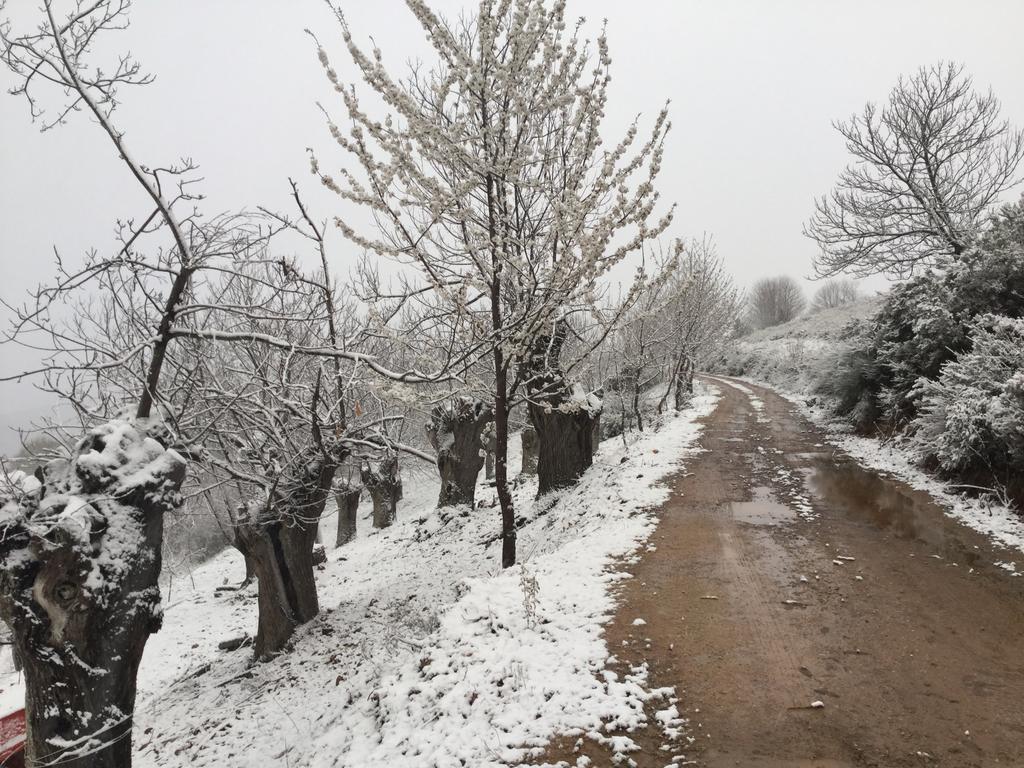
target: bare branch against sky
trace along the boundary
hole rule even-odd
[[[726,266],[744,285],[771,274],[809,275],[816,245],[800,234],[815,196],[828,189],[848,159],[842,138],[831,129],[832,120],[847,118],[869,101],[883,101],[899,75],[940,60],[961,61],[981,88],[993,87],[1011,124],[1024,125],[1024,95],[1018,86],[1024,53],[1019,41],[1024,5],[1008,0],[981,0],[966,14],[962,2],[913,0],[848,3],[786,0],[714,2],[643,0],[630,4],[605,0],[569,0],[569,15],[586,15],[595,27],[606,18],[615,67],[608,127],[614,137],[641,111],[671,98],[674,128],[667,141],[661,190],[665,199],[678,202],[677,226],[687,234],[713,233]],[[322,31],[321,42],[331,52],[342,50],[329,8],[320,0],[225,2],[153,0],[135,6],[133,23],[116,50],[129,49],[158,80],[119,108],[119,119],[141,154],[174,160],[185,153],[201,167],[209,210],[288,206],[286,178],[307,172],[306,147],[322,144],[327,129],[316,102],[329,96],[307,28]],[[121,174],[108,146],[85,114],[72,115],[63,130],[40,133],[15,97],[0,98],[0,235],[1,299],[17,303],[26,289],[51,273],[54,247],[68,260],[113,244],[116,217],[144,216],[146,202]],[[370,3],[343,0],[353,34],[365,41],[372,35],[387,60],[398,65],[425,52],[414,22],[398,0]],[[38,414],[48,401],[25,383],[0,386],[0,451],[14,448],[8,428]],[[33,23],[37,5],[29,0],[12,0],[6,10],[15,26]],[[5,371],[31,362],[29,354],[7,347],[2,352]],[[431,5],[453,16],[465,7],[459,0],[436,0]],[[4,90],[15,84],[6,70],[0,76]]]

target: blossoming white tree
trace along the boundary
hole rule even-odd
[[[333,175],[314,157],[313,170],[343,201],[369,209],[378,223],[377,232],[360,231],[339,215],[337,224],[356,245],[416,269],[467,344],[487,344],[496,435],[495,476],[502,514],[503,566],[515,563],[515,516],[508,483],[509,410],[524,397],[541,439],[541,490],[571,482],[591,463],[591,419],[599,401],[574,388],[560,354],[573,317],[586,316],[608,326],[615,318],[594,313],[602,282],[611,269],[669,227],[671,211],[655,219],[658,196],[655,186],[669,123],[666,109],[658,114],[646,140],[635,122],[620,143],[605,148],[601,128],[607,105],[611,61],[603,32],[592,48],[580,35],[580,26],[567,30],[564,0],[482,0],[471,20],[450,25],[420,0],[406,0],[438,59],[431,70],[414,68],[404,80],[389,72],[378,49],[364,53],[339,10],[343,39],[365,86],[386,105],[389,114],[379,119],[365,109],[355,86],[342,80],[321,46],[318,55],[344,105],[350,128],[331,122],[332,136],[354,163]]]

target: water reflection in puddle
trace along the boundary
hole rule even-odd
[[[977,551],[962,540],[958,534],[958,526],[938,508],[927,493],[914,490],[900,483],[877,475],[862,468],[849,460],[840,458],[836,460],[817,458],[807,472],[806,477],[808,488],[829,507],[852,519],[892,533],[900,538],[922,541],[945,559],[963,565],[972,566],[980,559]]]
[[[762,486],[753,489],[752,493],[753,497],[750,501],[738,502],[731,502],[731,508],[733,516],[737,521],[755,525],[776,525],[787,522],[791,522],[797,519],[796,513],[787,506],[776,501],[773,497],[770,488]]]

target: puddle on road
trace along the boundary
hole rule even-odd
[[[835,454],[827,452],[797,452],[790,455],[795,458],[804,461],[820,461],[831,460]]]
[[[730,503],[733,516],[737,521],[755,525],[777,525],[781,523],[791,522],[797,519],[796,513],[787,506],[776,501],[773,496],[770,487],[760,486],[753,489],[752,493],[753,497],[750,501]]]
[[[882,477],[862,468],[849,459],[815,459],[806,474],[808,488],[828,506],[841,512],[850,518],[890,532],[900,538],[920,541],[926,544],[945,559],[963,565],[974,566],[980,558],[978,552],[962,540],[958,533],[959,526],[944,513],[925,492],[914,490],[898,482]]]

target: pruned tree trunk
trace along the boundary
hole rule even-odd
[[[601,408],[601,399],[595,394],[587,395],[578,385],[572,391],[559,365],[560,352],[568,332],[567,324],[559,321],[552,336],[542,336],[537,339],[531,356],[524,366],[529,396],[528,412],[538,439],[538,494],[543,494],[553,490],[571,485],[591,466],[593,457],[593,423]]]
[[[92,430],[70,462],[53,462],[37,474],[38,482],[26,477],[14,497],[0,498],[5,517],[0,525],[0,613],[11,629],[15,651],[25,668],[27,764],[72,766],[76,768],[124,768],[131,765],[133,720],[137,672],[148,637],[161,626],[159,578],[164,516],[181,505],[180,487],[185,475],[185,460],[128,422],[114,421]]]
[[[374,528],[386,528],[392,525],[397,517],[397,502],[399,498],[401,483],[398,474],[398,461],[397,456],[392,455],[383,459],[374,470],[368,462],[361,470],[362,483],[370,494],[373,504],[372,520]]]
[[[481,437],[484,426],[493,420],[493,409],[481,402],[464,398],[454,400],[447,406],[437,406],[431,412],[431,422],[426,428],[427,435],[437,455],[437,464],[441,480],[438,507],[462,504],[474,506],[477,477],[484,462],[485,449]]]
[[[254,649],[256,657],[261,660],[268,660],[283,650],[298,626],[314,618],[319,611],[315,583],[312,551],[316,533],[312,527],[300,524],[290,526],[279,520],[245,527],[241,535],[242,544],[253,560],[258,581],[258,628]]]
[[[490,480],[495,479],[495,455],[497,440],[496,432],[493,420],[484,427],[481,437],[485,453],[485,479]]]
[[[533,476],[537,475],[539,451],[537,430],[532,426],[525,426],[521,432],[521,474],[529,476]]]
[[[296,457],[288,468],[291,474],[285,476],[259,508],[252,509],[237,521],[237,537],[242,553],[252,560],[258,581],[258,627],[253,650],[257,659],[266,660],[280,653],[288,643],[297,627],[315,617],[320,612],[315,583],[313,550],[320,519],[341,457],[311,449],[309,456]]]
[[[350,542],[356,537],[357,529],[357,514],[362,490],[361,487],[346,484],[338,487],[335,493],[338,512],[338,524],[336,542],[336,547],[340,547]]]
[[[681,358],[676,370],[675,383],[675,397],[674,406],[678,412],[688,406],[693,392],[693,383],[695,371],[695,366],[693,360],[689,356],[684,354]]]
[[[632,390],[633,394],[632,401],[632,408],[638,432],[643,432],[644,430],[641,405],[642,389],[641,379],[642,375],[642,365],[635,366],[631,376],[632,380]]]
[[[537,468],[539,494],[572,485],[592,464],[594,449],[593,440],[594,418],[590,412],[583,408],[567,412],[555,409],[549,410],[531,403],[529,408],[531,420],[537,432],[539,452]]]

